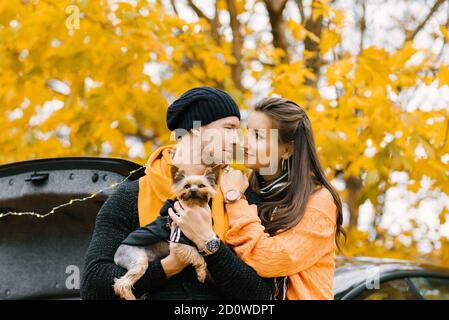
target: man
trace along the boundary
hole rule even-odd
[[[208,165],[227,163],[231,158],[235,145],[239,143],[238,133],[240,114],[238,107],[231,97],[223,91],[208,87],[200,87],[189,90],[169,106],[167,113],[167,126],[169,130],[176,131],[179,140],[175,146],[163,146],[152,154],[146,164],[145,176],[138,180],[120,186],[108,199],[102,207],[97,217],[94,233],[88,249],[82,282],[81,295],[83,299],[116,299],[113,287],[114,279],[122,277],[126,270],[114,264],[114,254],[121,242],[133,231],[153,221],[157,217],[164,202],[173,196],[171,189],[170,163],[202,162]],[[274,282],[270,279],[262,279],[248,266],[238,259],[219,238],[205,239],[204,246],[214,248],[205,253],[205,259],[215,283],[207,281],[203,284],[198,282],[194,268],[183,265],[173,255],[149,263],[146,274],[134,285],[134,296],[141,296],[146,294],[152,299],[213,299],[217,298],[258,299],[267,299],[271,297]],[[216,234],[222,238],[227,229],[224,201],[229,201],[219,191],[212,201],[211,210]],[[201,127],[194,127],[199,120]]]

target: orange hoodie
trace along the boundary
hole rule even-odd
[[[158,217],[164,202],[168,199],[174,199],[175,196],[171,189],[172,183],[170,164],[172,157],[173,145],[161,147],[152,153],[147,162],[145,172],[147,174],[139,179],[138,210],[140,226],[144,226],[153,221]],[[228,229],[228,221],[225,215],[224,200],[221,190],[217,190],[216,194],[212,200],[212,206],[211,210],[214,223],[213,228],[217,235],[224,240],[225,233]]]
[[[248,204],[247,200],[241,199],[235,203],[226,205],[230,228],[226,235],[226,242],[232,246],[239,257],[247,264],[254,268],[261,277],[275,277],[288,276],[287,300],[312,300],[333,299],[333,280],[335,265],[336,246],[335,242],[336,224],[336,207],[331,193],[323,187],[309,198],[303,218],[295,227],[271,237],[265,232],[257,213],[257,206]]]

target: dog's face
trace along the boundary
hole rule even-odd
[[[172,166],[172,173],[173,183],[172,188],[178,199],[183,201],[189,206],[206,206],[210,200],[216,193],[218,172],[218,169],[207,168],[203,175],[187,175],[185,171],[175,166]]]

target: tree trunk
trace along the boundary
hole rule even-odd
[[[357,228],[359,211],[359,193],[361,189],[362,184],[360,178],[352,175],[346,179],[346,187],[348,191],[347,203],[348,205],[350,216],[349,226],[348,229],[351,230]]]
[[[289,47],[285,32],[285,23],[283,17],[283,11],[287,2],[286,0],[265,0],[266,7],[269,17],[273,38],[273,45],[275,48],[279,48],[284,51],[284,55],[281,61],[283,63],[290,63],[289,54]]]
[[[240,23],[237,18],[237,12],[235,4],[235,0],[227,0],[227,4],[230,17],[230,23],[232,31],[233,36],[232,47],[232,53],[237,63],[231,65],[232,78],[235,85],[238,89],[242,89],[242,78],[243,68],[242,61],[243,59],[242,54],[243,42],[243,38],[240,31]]]
[[[315,54],[312,57],[306,60],[306,67],[310,69],[316,77],[315,80],[311,79],[306,79],[306,85],[317,87],[317,83],[320,75],[320,70],[321,62],[320,49],[319,44],[307,37],[304,42],[305,50],[306,50]],[[315,21],[312,19],[313,11],[311,15],[306,21],[305,26],[308,31],[313,33],[316,37],[321,38],[322,26],[323,21],[322,16],[318,17]],[[317,2],[315,0],[312,3],[312,11],[313,9],[313,3]]]

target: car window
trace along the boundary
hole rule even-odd
[[[449,279],[442,278],[422,277],[415,277],[410,279],[424,299],[433,300],[449,300]]]
[[[416,300],[417,296],[413,290],[405,279],[398,279],[381,283],[379,289],[365,290],[354,299],[358,300]]]

